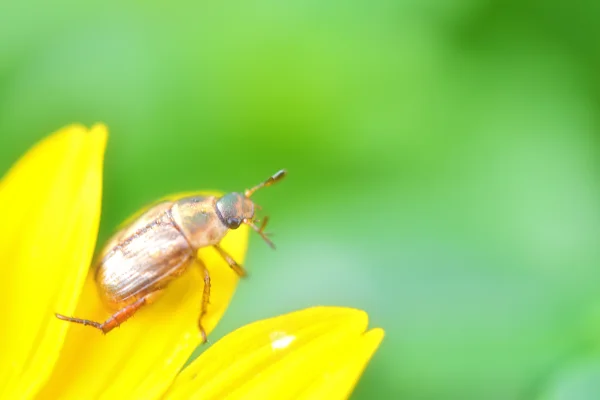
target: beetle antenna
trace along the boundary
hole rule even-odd
[[[264,187],[266,187],[270,186],[284,178],[286,176],[287,172],[286,170],[282,169],[277,172],[266,180],[250,189],[245,190],[245,197],[249,198],[250,197],[258,190]]]
[[[268,238],[269,234],[264,232],[264,230],[266,226],[269,219],[268,217],[265,217],[259,229],[253,222],[249,220],[245,220],[244,222],[248,225],[261,236],[266,243],[273,249],[275,249],[275,246],[273,242]]]

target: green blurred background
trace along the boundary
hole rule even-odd
[[[125,6],[116,1],[50,3],[38,1],[0,3],[0,169],[2,173],[35,141],[70,122],[106,122],[111,132],[106,159],[101,241],[106,238],[119,222],[145,204],[168,193],[201,189],[240,190],[284,167],[290,171],[287,181],[255,197],[269,215],[278,248],[275,253],[253,236],[246,264],[253,276],[241,286],[212,339],[254,320],[318,304],[355,306],[369,311],[372,325],[385,327],[387,336],[356,390],[354,399],[600,399],[600,171],[599,167],[600,53],[600,3],[524,1],[362,1],[140,2]]]

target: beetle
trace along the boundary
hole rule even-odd
[[[100,296],[105,304],[115,312],[104,323],[56,314],[57,319],[94,327],[106,334],[130,318],[142,307],[155,301],[163,292],[170,282],[183,274],[189,266],[196,261],[202,267],[204,275],[204,288],[198,325],[205,343],[206,333],[202,325],[202,318],[206,313],[210,295],[210,275],[206,267],[196,256],[199,248],[212,246],[240,278],[246,275],[245,269],[234,260],[219,244],[230,229],[236,229],[243,224],[248,225],[262,237],[268,245],[275,247],[264,231],[268,218],[264,218],[261,227],[254,224],[256,204],[249,198],[258,190],[276,183],[286,176],[286,170],[280,170],[266,180],[243,193],[233,192],[220,196],[187,196],[174,201],[163,201],[156,204],[112,236],[96,258],[95,281]]]

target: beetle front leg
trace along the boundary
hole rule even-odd
[[[120,325],[131,317],[143,306],[150,303],[154,298],[160,294],[163,290],[158,290],[147,295],[139,299],[135,302],[121,309],[116,312],[104,322],[100,323],[95,321],[70,317],[55,313],[57,318],[66,321],[94,327],[100,330],[105,334],[109,332]]]
[[[217,244],[218,245],[213,245],[213,246],[221,256],[237,274],[241,277],[245,277],[247,274],[244,268],[240,265],[224,250]]]

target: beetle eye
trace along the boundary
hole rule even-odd
[[[231,229],[237,229],[240,225],[242,221],[240,218],[228,218],[226,222],[227,222],[227,226]]]

